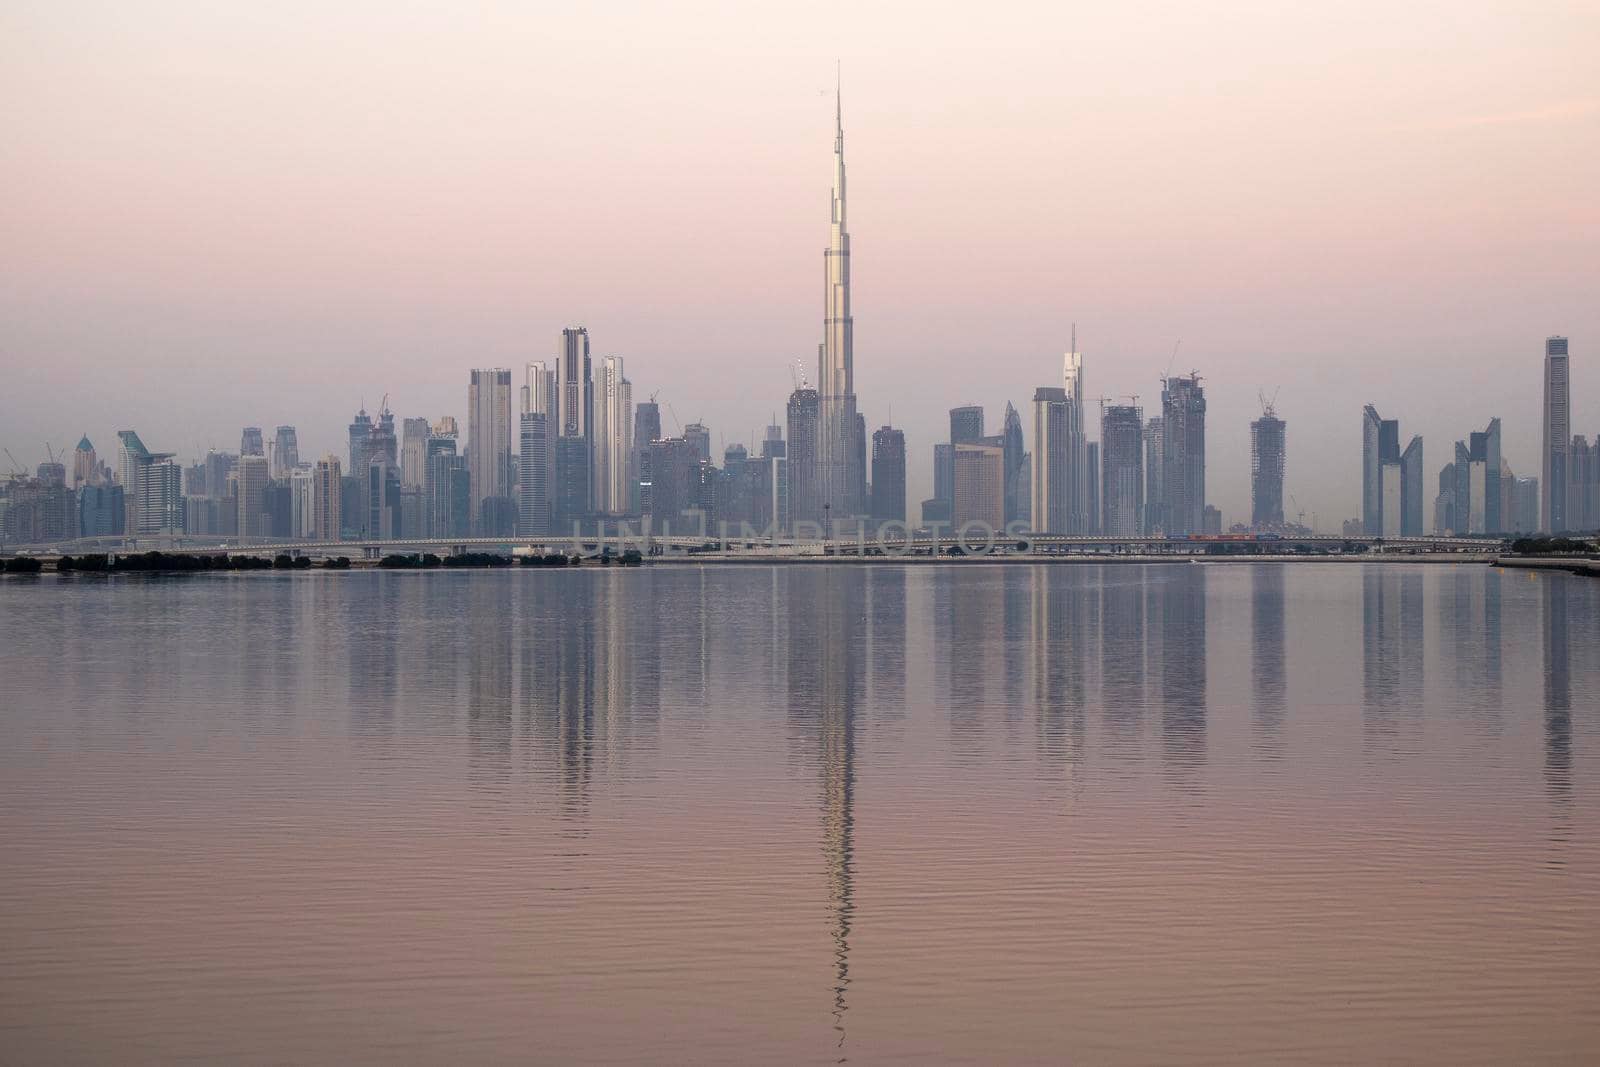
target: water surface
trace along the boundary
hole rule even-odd
[[[1570,1062],[1600,1058],[1600,819],[1591,749],[1600,725],[1600,581],[1474,565],[1313,564],[660,566],[634,570],[9,577],[0,582],[0,1060],[7,1062],[927,1062]]]

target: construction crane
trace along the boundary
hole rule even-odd
[[[4,449],[5,454],[12,465],[14,473],[22,476],[26,476],[26,469],[19,464],[15,458],[9,451],[9,449]]]
[[[45,446],[48,459],[51,464],[55,464],[59,462],[55,453],[52,447],[48,441],[46,441]]]
[[[1299,503],[1292,492],[1289,495],[1292,506],[1295,508],[1297,516],[1296,523],[1304,528],[1304,523],[1305,511],[1297,504]]]
[[[1278,395],[1281,390],[1281,385],[1274,392],[1270,398],[1265,393],[1264,388],[1258,388],[1258,397],[1262,410],[1263,418],[1276,418],[1275,403]]]

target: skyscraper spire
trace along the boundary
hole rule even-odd
[[[857,415],[853,385],[853,322],[850,303],[850,240],[847,227],[846,176],[843,150],[842,89],[836,84],[836,139],[829,244],[825,252],[825,303],[824,338],[819,347],[819,380],[818,488],[825,519],[843,519],[860,512],[864,474],[864,448],[858,441]]]

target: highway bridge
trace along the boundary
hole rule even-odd
[[[218,554],[326,558],[377,559],[389,554],[432,553],[442,556],[478,552],[597,555],[637,549],[648,558],[706,557],[711,558],[969,557],[1048,558],[1073,557],[1156,558],[1213,555],[1357,555],[1386,557],[1447,554],[1493,556],[1504,552],[1507,543],[1497,538],[1440,536],[1395,538],[1225,535],[1171,538],[1031,534],[1011,535],[970,532],[966,535],[892,531],[881,538],[865,533],[827,538],[768,534],[650,534],[609,532],[604,536],[523,538],[479,537],[365,539],[326,541],[169,537],[79,539],[55,544],[6,546],[0,555],[25,554],[47,559],[66,554],[166,552],[199,555]]]

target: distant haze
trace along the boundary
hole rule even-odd
[[[344,425],[387,392],[396,415],[465,415],[468,368],[551,358],[563,325],[587,324],[597,353],[624,355],[637,400],[660,390],[665,428],[702,418],[718,443],[748,442],[784,403],[796,359],[814,379],[828,216],[835,59],[842,61],[854,276],[856,388],[871,429],[890,418],[908,433],[911,513],[931,490],[931,452],[953,404],[981,401],[996,432],[1007,399],[1027,414],[1034,386],[1056,385],[1074,321],[1090,396],[1136,394],[1151,414],[1165,369],[1203,374],[1209,402],[1209,495],[1230,522],[1248,518],[1248,426],[1264,386],[1290,425],[1287,489],[1326,531],[1359,511],[1359,410],[1366,401],[1425,441],[1428,492],[1455,439],[1501,415],[1509,463],[1536,475],[1542,338],[1572,337],[1575,431],[1600,434],[1600,8],[1552,3],[989,5],[527,5],[6,3],[0,5],[0,441],[29,467],[86,432],[107,457],[120,427],[187,458],[209,446],[236,449],[242,425],[296,424],[303,458],[344,449]]]

